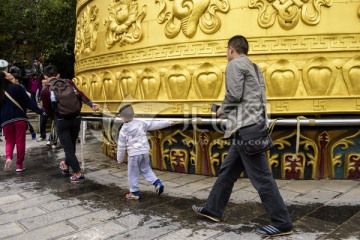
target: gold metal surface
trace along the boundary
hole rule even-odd
[[[184,113],[206,115],[211,114],[209,104],[221,101],[224,95],[224,72],[226,64],[225,52],[228,38],[236,34],[242,34],[248,38],[250,45],[249,57],[261,67],[266,81],[270,113],[281,115],[349,113],[357,113],[360,108],[359,98],[360,58],[360,41],[359,2],[351,0],[342,1],[324,0],[250,0],[246,1],[228,0],[153,0],[111,0],[105,3],[99,0],[78,1],[77,13],[78,25],[76,35],[76,56],[75,73],[80,82],[78,86],[111,112],[117,111],[120,102],[138,102],[137,113],[145,114],[175,115]],[[84,112],[91,111],[87,107]]]
[[[358,0],[164,0],[77,0],[77,13],[75,81],[80,89],[103,108],[112,113],[117,112],[121,103],[133,103],[136,114],[148,116],[211,116],[211,103],[220,103],[225,93],[225,76],[227,40],[238,33],[247,37],[250,47],[249,58],[259,65],[265,78],[269,113],[276,116],[329,115],[359,114],[360,108],[360,4]],[[169,166],[186,171],[216,173],[226,154],[226,150],[213,152],[212,148],[226,148],[227,144],[217,141],[222,138],[220,133],[173,132],[158,131],[156,141],[150,139],[152,146],[151,154],[161,158],[152,160],[158,169],[165,169]],[[327,160],[322,166],[330,178],[335,176],[334,167],[340,164],[337,156],[331,157],[332,151],[319,154],[319,144],[331,144],[325,141],[330,134],[326,129],[309,136],[302,135],[303,150],[294,162],[289,162],[286,153],[268,153],[270,166],[280,167],[284,177],[289,168],[296,169],[298,178],[319,178],[319,156]],[[195,144],[193,151],[171,148],[172,138],[185,133],[189,142],[202,138],[210,143],[203,145]],[[108,155],[115,156],[116,144],[109,129],[104,131],[104,150]],[[352,169],[352,164],[358,162],[358,157],[351,153],[347,158],[347,169]],[[292,144],[285,144],[288,133],[276,139],[289,148]],[[92,113],[91,109],[84,105],[83,113]],[[198,158],[206,158],[208,162],[201,162]],[[309,166],[313,168],[310,173],[305,169]],[[305,148],[313,149],[311,154]]]

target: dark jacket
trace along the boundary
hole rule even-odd
[[[44,87],[42,91],[41,90],[40,99],[41,99],[43,108],[48,116],[51,118],[54,118],[54,113],[52,105],[50,98],[50,92],[49,83],[48,85]],[[75,88],[80,95],[81,97],[82,102],[83,102],[89,106],[92,107],[93,102],[81,91],[77,88],[73,81],[68,79],[67,81]],[[55,81],[58,79],[54,79],[51,81]]]
[[[34,101],[31,100],[22,86],[15,84],[11,84],[7,87],[6,91],[22,108],[22,110],[14,103],[7,97],[5,95],[5,100],[3,105],[0,110],[0,118],[1,128],[8,124],[13,122],[20,121],[27,121],[27,115],[26,117],[27,108],[39,114],[43,114],[45,112],[36,106]]]

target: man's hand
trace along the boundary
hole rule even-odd
[[[217,117],[219,117],[223,115],[224,115],[224,113],[222,107],[220,106],[217,111],[216,114]]]
[[[100,105],[95,103],[92,104],[92,109],[95,111],[99,109],[100,107]]]

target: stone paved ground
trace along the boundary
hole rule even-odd
[[[155,171],[158,176],[166,184],[164,196],[157,197],[152,186],[141,180],[142,199],[138,201],[126,200],[123,196],[128,192],[126,165],[118,166],[115,160],[108,158],[101,152],[98,132],[91,129],[86,144],[78,144],[78,154],[86,173],[86,183],[82,185],[74,185],[61,175],[58,164],[64,156],[62,149],[51,150],[46,147],[44,142],[38,143],[28,137],[26,159],[27,170],[17,175],[14,170],[8,173],[0,172],[0,239],[172,239],[176,240],[185,239],[262,239],[253,232],[258,227],[268,223],[266,215],[256,192],[247,179],[240,179],[236,184],[229,204],[226,209],[224,222],[214,223],[201,218],[191,210],[191,204],[203,204],[216,178],[211,177]],[[295,181],[276,180],[288,206],[295,228],[295,235],[276,239],[360,239],[360,182],[347,180]],[[0,157],[4,160],[4,142],[0,146]]]

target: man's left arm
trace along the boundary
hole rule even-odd
[[[226,69],[226,91],[224,99],[222,102],[221,110],[220,108],[219,110],[225,113],[228,113],[233,109],[238,106],[238,103],[240,103],[243,95],[244,77],[244,75],[241,69],[237,65],[236,66],[234,61],[230,61]]]

